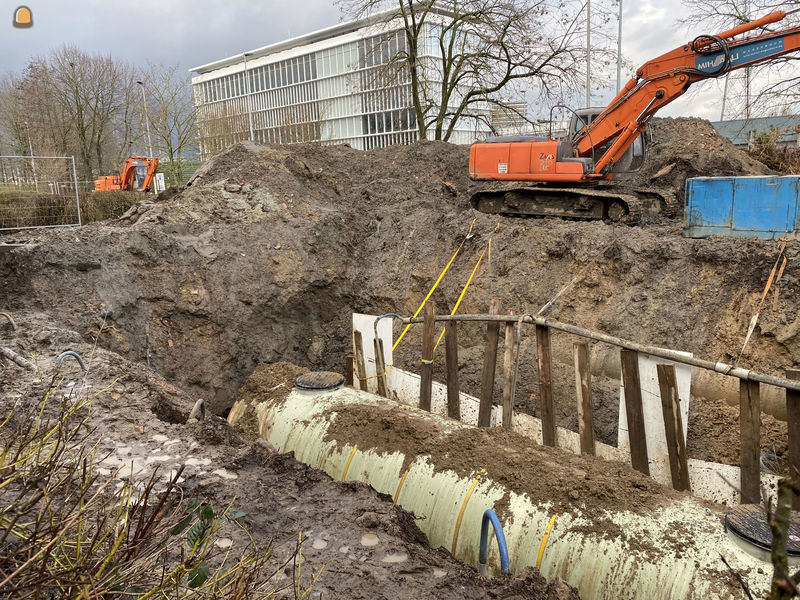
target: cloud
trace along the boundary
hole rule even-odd
[[[110,54],[117,58],[136,63],[148,61],[166,64],[177,64],[187,68],[219,59],[335,24],[339,21],[340,13],[330,0],[303,0],[302,10],[293,10],[286,1],[220,0],[138,0],[134,3],[103,0],[84,0],[80,2],[64,2],[60,0],[37,0],[29,3],[33,13],[34,27],[24,30],[14,29],[11,24],[14,5],[6,4],[8,14],[4,17],[0,8],[0,27],[8,28],[0,36],[0,72],[20,71],[32,56],[46,54],[48,50],[66,43],[76,45],[88,52]]]

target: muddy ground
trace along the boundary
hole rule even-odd
[[[273,557],[270,564],[276,569],[295,551],[298,534],[302,534],[303,580],[305,586],[321,570],[309,598],[367,599],[422,598],[530,598],[540,600],[577,600],[577,594],[561,581],[546,582],[534,569],[516,578],[503,577],[487,580],[440,548],[431,548],[411,515],[365,485],[355,482],[341,483],[294,460],[291,454],[279,454],[264,441],[246,441],[221,418],[210,415],[201,422],[186,423],[195,398],[147,368],[81,339],[79,334],[42,315],[24,311],[10,312],[19,329],[0,324],[2,343],[24,345],[36,359],[42,375],[11,364],[0,367],[0,413],[3,419],[17,402],[17,410],[37,414],[43,398],[42,381],[64,378],[50,406],[63,395],[73,400],[87,396],[93,398],[88,427],[96,429],[91,439],[103,437],[97,455],[102,479],[118,468],[120,480],[145,481],[157,467],[164,482],[181,465],[186,465],[180,485],[186,498],[210,501],[218,510],[230,503],[247,514],[240,520],[247,532],[227,522],[215,536],[216,547],[243,552],[252,536],[262,548],[272,539]],[[268,368],[269,375],[253,382],[291,389],[297,368],[285,363]],[[89,371],[85,375],[71,357],[56,366],[56,348],[70,346],[84,359]],[[293,598],[290,568],[282,570],[274,584],[285,589],[275,598]],[[101,340],[109,331],[97,329]]]
[[[776,242],[736,239],[684,239],[679,217],[637,227],[593,222],[507,218],[478,213],[470,207],[469,195],[482,186],[467,178],[468,148],[430,142],[363,152],[340,146],[303,145],[271,148],[239,144],[206,163],[188,186],[139,203],[119,220],[73,230],[32,233],[26,245],[0,253],[2,307],[48,314],[89,340],[104,313],[110,330],[100,344],[130,360],[150,366],[173,384],[204,398],[216,413],[225,414],[240,387],[258,363],[288,360],[304,366],[342,371],[348,349],[351,312],[412,314],[470,228],[474,229],[433,298],[440,311],[451,310],[478,258],[492,240],[492,249],[477,272],[458,312],[484,313],[493,295],[514,313],[536,313],[553,299],[545,315],[639,342],[689,351],[707,359],[728,361],[739,354],[744,335],[777,254]],[[768,170],[715,134],[707,123],[694,119],[662,119],[653,123],[649,158],[634,184],[638,187],[652,179],[680,194],[685,176],[764,173]],[[799,364],[796,245],[789,243],[787,270],[763,311],[753,338],[740,360],[741,366],[776,373]],[[592,346],[597,371],[593,379],[596,425],[600,441],[615,443],[618,406],[618,358],[600,345]],[[570,335],[553,336],[558,424],[576,428]],[[483,352],[484,329],[476,326],[461,328],[460,353],[462,389],[477,393]],[[536,415],[539,409],[534,340],[526,330],[515,405]],[[398,364],[417,367],[420,329],[415,328],[398,349]],[[712,402],[697,400],[693,414],[715,409]],[[711,456],[700,443],[689,443],[700,457]],[[734,450],[716,458],[736,461]],[[441,359],[436,361],[437,377],[442,377]],[[494,395],[500,400],[500,377]]]
[[[0,318],[0,344],[26,356],[39,354],[46,369],[64,349],[90,353],[97,338],[91,389],[112,388],[100,397],[99,423],[123,463],[136,456],[144,469],[149,455],[168,456],[170,464],[189,457],[209,464],[188,473],[187,488],[223,500],[235,493],[257,507],[249,525],[287,546],[301,529],[320,547],[317,559],[332,567],[321,585],[327,597],[396,597],[395,589],[408,590],[409,597],[553,596],[538,579],[487,583],[439,551],[428,549],[405,515],[364,487],[339,484],[261,446],[255,446],[213,419],[200,427],[181,424],[195,398],[203,398],[214,413],[226,415],[240,388],[259,364],[289,361],[301,367],[341,371],[350,348],[351,313],[413,313],[456,248],[463,247],[433,298],[440,312],[451,311],[479,256],[492,244],[459,308],[460,313],[484,313],[494,295],[517,314],[535,313],[552,301],[543,314],[616,336],[726,361],[738,356],[745,332],[778,251],[776,242],[722,239],[691,240],[682,237],[680,219],[656,216],[640,227],[547,219],[511,219],[474,212],[468,198],[482,186],[467,179],[468,149],[433,142],[366,152],[313,145],[268,148],[241,143],[206,163],[189,185],[140,202],[121,219],[74,229],[5,236],[0,249],[0,311],[8,311],[20,326],[16,332]],[[767,169],[716,136],[706,122],[689,119],[655,121],[650,157],[633,185],[652,183],[681,195],[685,176],[766,173]],[[797,246],[789,243],[787,269],[765,308],[740,365],[772,373],[800,364]],[[689,455],[737,463],[736,410],[722,392],[695,398],[690,420]],[[618,414],[618,355],[594,343],[593,403],[599,440],[614,444]],[[571,336],[554,333],[553,345],[557,421],[576,429]],[[462,390],[478,393],[486,329],[477,325],[460,328],[459,350]],[[525,329],[515,406],[534,415],[539,411],[534,337]],[[35,396],[35,378],[4,360],[0,377],[3,403],[18,393]],[[420,329],[415,327],[397,350],[396,364],[416,369],[420,358]],[[785,425],[765,419],[764,452],[785,452]],[[360,536],[375,529],[387,544],[369,551],[359,545]],[[404,564],[382,563],[382,557],[407,552]],[[433,364],[438,378],[443,377],[441,348]],[[369,516],[361,527],[355,520],[368,513],[379,515],[377,526]],[[180,453],[163,446],[174,439]],[[494,398],[502,398],[499,375]]]

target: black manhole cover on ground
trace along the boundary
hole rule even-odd
[[[344,376],[338,373],[326,371],[318,371],[316,372],[311,372],[298,376],[295,381],[295,386],[302,389],[309,390],[330,390],[341,386],[345,380]]]
[[[767,550],[771,548],[772,536],[765,509],[757,505],[741,505],[734,508],[726,515],[725,522],[727,528],[736,535],[750,543]],[[790,556],[800,556],[800,523],[794,522],[797,514],[793,513],[793,519],[789,526],[787,551]]]

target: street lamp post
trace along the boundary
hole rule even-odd
[[[247,58],[251,53],[243,53],[245,82],[246,106],[248,115],[249,131],[249,141],[254,141],[253,121],[251,105],[251,94],[250,81],[247,64]]]
[[[24,123],[26,127],[28,136],[29,148],[31,159],[31,165],[34,181],[35,186],[35,190],[38,194],[38,181],[36,172],[34,154],[32,144],[32,139],[31,137],[29,124],[26,120]]]
[[[148,142],[149,158],[153,158],[154,156],[150,131],[149,123],[144,82],[142,81],[136,81],[137,84],[141,86],[142,96],[143,98],[144,112]]]
[[[591,0],[587,0],[586,10],[587,20],[586,62],[586,106],[588,109],[591,105],[591,73],[590,69],[591,67],[590,62],[591,50],[591,10],[590,6]]]
[[[621,89],[621,58],[622,44],[623,24],[622,20],[623,0],[619,0],[618,30],[617,67],[617,93],[619,93]]]

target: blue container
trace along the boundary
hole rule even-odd
[[[797,240],[800,227],[800,214],[798,210],[798,190],[800,186],[800,176],[743,176],[739,177],[711,177],[691,178],[686,180],[686,203],[684,236],[698,238],[716,235],[754,237],[769,239],[786,237]]]

